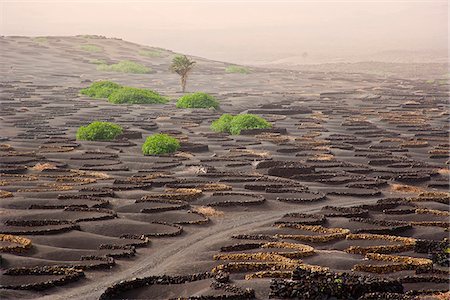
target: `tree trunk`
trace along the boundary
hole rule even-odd
[[[182,92],[184,93],[186,88],[187,76],[181,76],[181,82]]]

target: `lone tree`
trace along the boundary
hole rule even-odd
[[[178,55],[173,58],[172,63],[170,69],[181,76],[181,82],[182,92],[184,93],[185,91],[188,73],[192,70],[193,66],[194,68],[195,61],[189,59],[187,56],[183,55]]]

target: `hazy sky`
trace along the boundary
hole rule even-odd
[[[100,1],[70,0],[48,1],[1,0],[0,35],[61,35],[96,34],[122,38],[127,40],[214,59],[241,62],[251,62],[261,60],[274,60],[307,52],[312,56],[343,57],[355,54],[364,55],[379,51],[390,50],[445,50],[448,46],[448,1],[437,0],[369,1],[227,1],[113,1]]]

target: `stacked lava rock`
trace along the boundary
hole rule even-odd
[[[271,289],[270,298],[277,298],[314,299],[357,299],[366,294],[375,292],[394,293],[403,294],[403,286],[399,281],[372,277],[355,275],[347,273],[338,273],[322,271],[314,271],[302,268],[298,268],[293,271],[292,280],[275,279],[271,281]]]

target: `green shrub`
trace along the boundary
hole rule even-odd
[[[225,71],[228,73],[233,73],[248,74],[250,73],[249,69],[245,67],[241,66],[232,65],[227,67],[226,67]]]
[[[263,129],[270,128],[272,127],[271,123],[270,123],[261,117],[251,114],[242,114],[234,116],[230,123],[230,133],[234,135],[236,135],[240,134],[241,130],[254,129]]]
[[[94,45],[81,45],[80,48],[81,49],[88,52],[101,52],[103,49],[101,47]]]
[[[161,57],[162,55],[163,54],[159,51],[155,50],[140,50],[139,53],[139,55],[149,57]]]
[[[103,71],[109,71],[127,73],[143,74],[150,73],[152,69],[135,62],[131,61],[124,60],[126,61],[120,61],[119,63],[115,64],[108,65],[104,64],[98,66],[96,70]]]
[[[89,62],[89,63],[98,65],[102,65],[107,64],[106,60],[100,59],[91,59]]]
[[[177,109],[178,108],[213,108],[218,109],[219,107],[219,103],[216,99],[216,98],[206,93],[201,92],[197,92],[195,93],[187,94],[179,98],[176,104]]]
[[[92,83],[90,87],[81,90],[80,93],[86,95],[90,97],[99,98],[107,98],[115,91],[122,88],[123,87],[118,84],[110,81],[98,81],[100,82],[96,82]]]
[[[101,141],[106,141],[113,140],[119,135],[123,132],[122,127],[113,123],[105,122],[95,121],[86,126],[82,126],[77,130],[76,137],[77,140]]]
[[[172,153],[176,151],[180,148],[180,144],[178,140],[166,134],[155,134],[148,137],[142,146],[142,151],[144,155],[158,155]]]
[[[211,125],[211,130],[218,132],[227,132],[234,135],[239,135],[242,130],[257,129],[264,129],[272,127],[271,123],[260,117],[252,114],[241,114],[234,116],[227,114],[223,114],[218,120],[214,121]]]
[[[77,37],[80,37],[86,39],[95,39],[102,38],[102,36],[94,35],[85,34],[83,35],[77,35]]]
[[[216,132],[230,132],[230,123],[233,118],[234,117],[230,114],[223,114],[220,118],[212,122],[211,127],[212,130]]]
[[[151,90],[137,88],[131,87],[123,87],[116,83],[109,81],[100,81],[94,83],[89,87],[81,90],[80,93],[86,95],[90,97],[99,98],[108,98],[109,102],[117,104],[127,103],[134,104],[146,104],[165,103],[169,100],[156,92]]]
[[[162,96],[156,92],[151,90],[137,88],[131,87],[124,87],[114,91],[110,94],[108,98],[109,102],[117,104],[129,103],[130,104],[150,104],[167,103],[168,99]]]
[[[34,40],[33,41],[37,42],[38,43],[46,43],[48,42],[48,38],[46,37],[36,37],[32,39]]]

